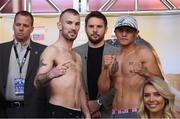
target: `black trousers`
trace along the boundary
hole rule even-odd
[[[47,115],[48,113],[47,117],[50,118],[81,118],[82,116],[82,112],[77,110],[70,109],[65,107],[54,105],[49,103],[47,109]]]
[[[5,111],[7,118],[24,118],[25,117],[24,108],[24,102],[22,101],[13,101],[15,102],[11,101],[13,102],[7,101],[6,101],[4,105],[5,105]]]
[[[24,118],[25,117],[24,112],[24,107],[7,107],[6,110],[6,114],[7,118]]]

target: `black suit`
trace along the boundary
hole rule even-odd
[[[29,60],[26,77],[25,81],[24,92],[24,117],[38,117],[43,115],[40,115],[46,107],[44,107],[47,100],[46,99],[46,93],[44,89],[40,89],[38,90],[34,87],[33,82],[39,66],[39,61],[41,53],[42,53],[46,46],[30,41],[30,47],[31,47]],[[1,104],[5,104],[5,93],[7,80],[8,74],[9,61],[11,52],[11,50],[14,41],[10,41],[10,42],[0,44],[0,98]],[[0,106],[0,114],[5,110],[6,107]],[[6,115],[1,115],[3,117]],[[42,111],[42,112],[38,112],[41,111]],[[7,105],[3,105],[5,106]],[[3,107],[4,109],[2,109]],[[8,116],[7,114],[6,116]]]

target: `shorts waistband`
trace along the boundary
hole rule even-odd
[[[48,103],[50,106],[57,107],[70,110],[75,111],[81,112],[81,109],[79,108],[66,107],[65,106],[57,105],[49,103]]]
[[[138,108],[131,108],[129,109],[120,109],[118,110],[112,109],[112,114],[120,114],[134,112],[138,112]]]

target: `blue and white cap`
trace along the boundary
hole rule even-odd
[[[114,30],[115,29],[119,27],[128,26],[137,30],[138,30],[137,22],[135,18],[131,16],[122,16],[118,18],[115,24]]]

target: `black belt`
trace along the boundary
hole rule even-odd
[[[6,101],[6,106],[11,108],[14,107],[18,107],[16,108],[20,107],[23,107],[24,105],[24,101]]]

